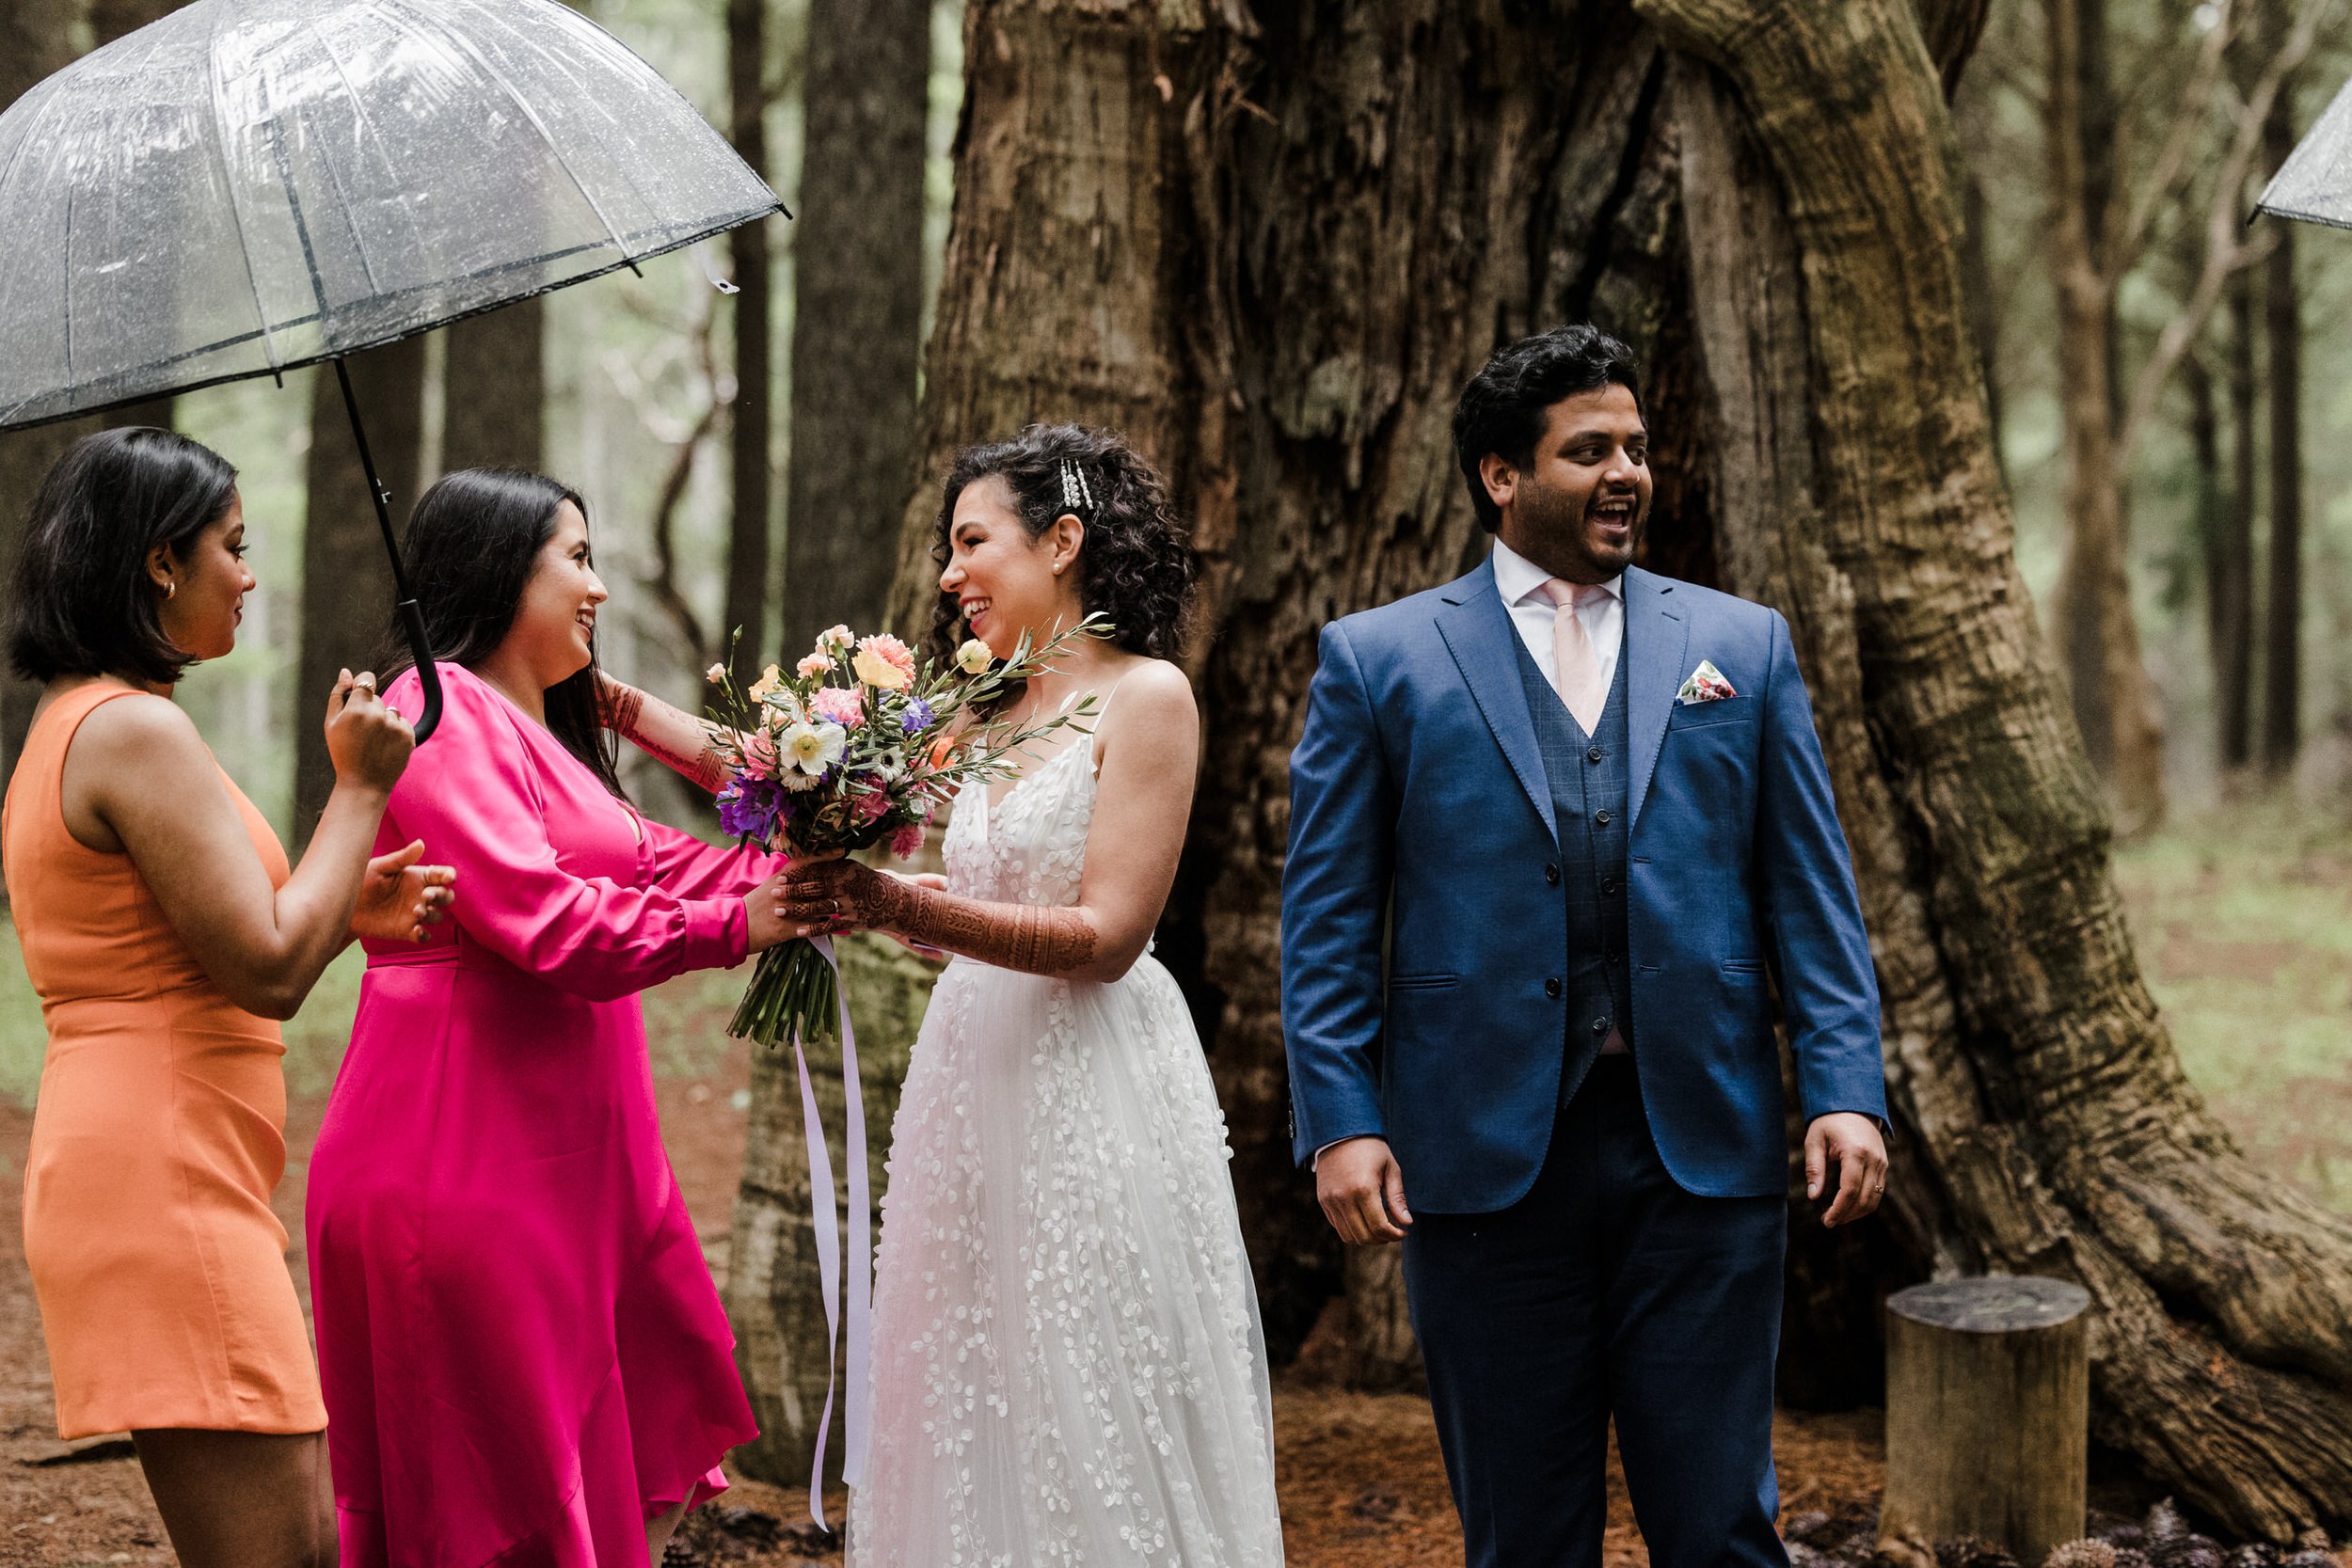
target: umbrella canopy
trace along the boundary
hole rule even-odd
[[[2255,212],[2352,229],[2352,82],[2347,83],[2268,182],[2256,205]]]
[[[57,72],[0,115],[0,429],[56,420],[163,394],[334,358],[623,266],[782,210],[775,197],[676,90],[611,35],[556,0],[199,0]]]

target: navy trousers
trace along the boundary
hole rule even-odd
[[[1658,1155],[1642,1105],[1633,1057],[1600,1057],[1558,1119],[1545,1164],[1530,1193],[1512,1208],[1488,1215],[1418,1214],[1404,1244],[1404,1271],[1452,1491],[1464,1526],[1468,1568],[1598,1568],[1605,1518],[1606,1435],[1613,1416],[1634,1513],[1656,1568],[1788,1568],[1775,1523],[1778,1497],[1771,1443],[1787,1217],[1783,1197],[1700,1198],[1677,1186]]]

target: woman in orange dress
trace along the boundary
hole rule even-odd
[[[182,1564],[298,1568],[334,1561],[319,1379],[269,1198],[285,1164],[279,1028],[352,933],[420,939],[451,899],[449,872],[417,865],[421,844],[371,862],[372,839],[414,741],[406,721],[379,702],[371,676],[342,673],[326,719],[337,784],[298,869],[169,696],[187,664],[229,653],[249,589],[234,470],[204,447],[162,430],[122,429],[87,437],[59,459],[37,499],[8,607],[8,653],[21,674],[45,687],[0,814],[0,857],[28,973],[41,1000],[50,1037],[24,1185],[24,1238],[50,1354],[61,1437],[129,1430]]]

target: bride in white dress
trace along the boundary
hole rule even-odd
[[[1091,694],[1101,706],[1090,735],[1069,726],[1040,741],[1018,779],[961,797],[946,831],[944,892],[835,861],[806,867],[787,885],[785,912],[812,930],[874,927],[952,954],[917,1039],[893,1133],[873,1308],[871,1433],[864,1483],[850,1501],[850,1568],[1272,1568],[1281,1562],[1265,1352],[1231,1184],[1223,1118],[1186,1004],[1150,942],[1176,871],[1198,762],[1199,721],[1187,681],[1172,662],[1193,578],[1190,551],[1156,473],[1115,437],[1062,425],[962,453],[947,482],[939,548],[942,603],[932,651],[946,653],[963,629],[1005,657],[1025,631],[1040,639],[1099,610],[1118,628],[1027,685],[1009,711],[1045,714]]]

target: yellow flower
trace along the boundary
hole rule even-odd
[[[969,674],[977,674],[986,670],[993,661],[993,656],[988,645],[979,639],[966,640],[957,650],[954,660],[959,669]]]
[[[778,666],[772,663],[765,667],[759,678],[748,690],[748,696],[755,702],[761,701],[781,684],[782,677]]]
[[[908,673],[874,649],[860,649],[852,660],[852,670],[859,679],[868,686],[883,689],[900,689],[911,684]]]

